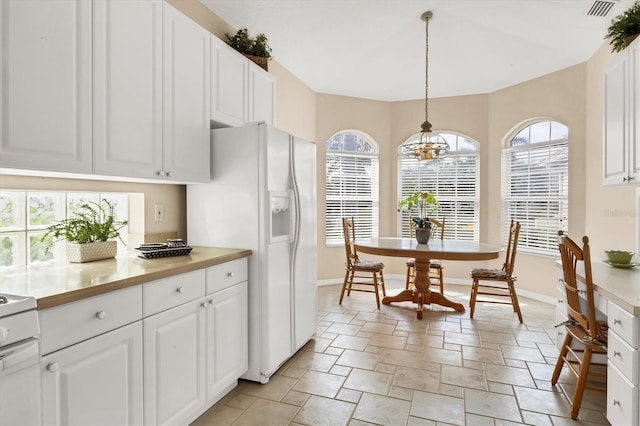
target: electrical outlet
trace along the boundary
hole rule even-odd
[[[157,204],[155,205],[154,214],[154,221],[157,222],[163,222],[164,218],[164,209],[162,204]]]

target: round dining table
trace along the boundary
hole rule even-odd
[[[416,240],[411,238],[387,237],[355,240],[354,245],[357,252],[385,256],[415,258],[415,267],[416,273],[414,281],[414,288],[404,290],[395,296],[388,296],[383,298],[382,303],[387,305],[393,302],[411,301],[417,304],[417,318],[422,320],[422,312],[425,304],[436,304],[454,309],[459,312],[464,312],[466,308],[461,304],[450,300],[440,293],[431,291],[429,273],[431,259],[464,261],[473,260],[488,260],[497,258],[502,250],[500,246],[471,241],[431,239],[427,244],[418,244]]]

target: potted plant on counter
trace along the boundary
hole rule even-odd
[[[621,14],[615,17],[611,22],[605,39],[609,39],[609,42],[612,47],[612,52],[620,52],[634,40],[640,33],[640,1],[636,1],[631,7]]]
[[[416,238],[419,244],[427,244],[430,237],[431,231],[431,223],[428,217],[428,214],[434,213],[437,206],[437,200],[433,193],[428,191],[417,191],[405,197],[398,202],[398,211],[408,211],[412,212],[417,206],[419,216],[412,216],[411,219],[414,225]]]
[[[67,261],[75,263],[80,263],[116,257],[117,252],[117,242],[115,238],[121,239],[119,231],[127,225],[128,221],[119,221],[115,219],[114,207],[108,200],[102,200],[101,204],[94,202],[85,203],[80,205],[77,212],[71,217],[48,227],[41,240],[48,243],[47,252],[56,241],[67,240]]]
[[[268,44],[268,38],[264,33],[260,33],[254,38],[249,35],[248,30],[245,28],[237,31],[235,35],[232,36],[225,32],[226,43],[255,63],[266,71],[268,71],[268,60],[271,59],[271,49]]]

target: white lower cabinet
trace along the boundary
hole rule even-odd
[[[608,311],[608,323],[609,327],[608,340],[607,408],[607,418],[612,425],[637,425],[640,418],[640,393],[639,389],[640,379],[640,355],[638,334],[640,330],[640,317],[630,314],[613,302],[609,300]]]
[[[234,384],[248,370],[248,283],[245,281],[229,288],[211,294],[208,298],[209,308],[207,314],[207,399],[208,403],[214,403],[222,397],[226,388]]]
[[[43,425],[88,425],[92,424],[131,425],[143,424],[142,327],[141,321],[133,323],[49,354],[42,358]]]
[[[41,374],[42,379],[43,425],[139,425],[188,424],[227,393],[248,369],[248,278],[247,260],[243,258],[218,265],[168,277],[40,311],[42,346]]]
[[[144,319],[144,408],[145,424],[153,425],[170,424],[183,424],[193,420],[192,415],[205,404],[205,323],[207,303],[201,298]]]

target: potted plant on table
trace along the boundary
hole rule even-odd
[[[268,60],[271,59],[271,49],[268,44],[268,39],[264,33],[260,33],[254,38],[249,35],[248,30],[245,28],[237,31],[235,35],[232,36],[225,32],[226,43],[258,65],[266,71],[268,71]]]
[[[67,240],[67,261],[75,263],[79,263],[116,257],[117,251],[117,242],[115,238],[121,239],[119,231],[127,225],[128,221],[119,221],[115,219],[114,206],[108,200],[102,200],[101,204],[90,202],[81,204],[74,216],[57,223],[48,227],[41,241],[48,243],[47,252],[56,241]]]
[[[415,227],[415,231],[416,239],[419,244],[427,244],[430,237],[431,231],[431,223],[428,217],[428,214],[434,213],[438,203],[436,198],[431,191],[417,191],[405,197],[398,202],[398,211],[407,210],[411,212],[417,207],[419,216],[412,216],[411,219]]]
[[[631,43],[640,33],[640,1],[636,1],[629,9],[614,18],[611,22],[605,39],[609,39],[609,42],[612,47],[612,52],[619,52]]]

